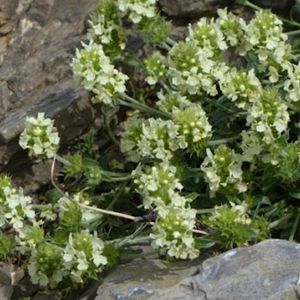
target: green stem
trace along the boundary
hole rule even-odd
[[[209,146],[216,146],[227,143],[232,142],[237,140],[240,136],[238,136],[240,135],[228,138],[221,139],[217,140],[213,140],[208,143]]]
[[[109,242],[114,244],[118,246],[119,247],[126,246],[135,245],[143,243],[148,242],[151,240],[149,236],[137,236],[139,237],[131,238],[122,238],[109,241]]]
[[[126,183],[126,182],[122,184],[119,189],[115,194],[112,201],[110,203],[107,207],[106,209],[108,210],[112,210],[113,208],[113,207],[118,200],[120,196],[123,192],[127,184]]]
[[[219,108],[228,112],[232,114],[236,114],[237,112],[232,110],[217,102],[219,100],[209,100],[207,99],[206,103],[207,101],[207,103]]]
[[[103,174],[110,177],[128,177],[130,176],[131,178],[131,174],[118,172],[112,172],[110,171],[102,170],[102,174]]]
[[[31,207],[34,209],[38,209],[51,208],[51,205],[47,204],[33,204]]]
[[[131,176],[123,177],[110,177],[106,176],[108,177],[104,180],[107,182],[122,182],[131,180],[132,178]]]
[[[171,38],[169,36],[166,40],[166,42],[172,46],[174,46],[178,43]]]
[[[283,217],[269,224],[269,229],[273,229],[281,225],[285,222],[289,220],[293,215],[294,214],[288,214]]]
[[[285,32],[285,33],[290,36],[296,35],[300,34],[300,30],[293,30],[295,31]]]
[[[295,220],[293,225],[291,233],[289,237],[289,241],[293,241],[294,239],[295,234],[299,224],[300,218],[300,209],[298,209],[298,212]]]
[[[166,43],[161,43],[160,46],[161,44],[162,48],[166,49],[168,51],[172,50],[171,49],[171,47]]]
[[[199,209],[197,210],[197,214],[205,214],[212,213],[216,210],[213,208],[209,209]]]
[[[136,101],[129,100],[129,102],[122,100],[118,100],[119,104],[135,109],[148,113],[159,116],[163,118],[171,119],[171,114],[157,110],[153,108],[139,102],[135,100]],[[127,98],[126,98],[127,100],[129,99]]]
[[[71,164],[68,160],[64,158],[57,154],[55,154],[55,159],[63,164],[67,166],[70,166]]]
[[[119,141],[116,138],[110,126],[109,118],[108,118],[106,113],[103,113],[104,117],[104,123],[106,131],[111,140],[117,145],[119,145]]]

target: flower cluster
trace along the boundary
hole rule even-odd
[[[84,215],[77,203],[64,197],[59,202],[57,206],[62,209],[59,212],[59,226],[56,231],[55,242],[45,242],[41,234],[38,235],[38,228],[35,228],[35,235],[31,234],[36,239],[32,240],[31,255],[28,268],[32,282],[44,286],[48,286],[55,287],[65,279],[70,279],[74,282],[83,282],[86,278],[90,278],[95,276],[107,262],[107,258],[103,254],[104,246],[104,242],[96,236],[96,233],[92,234],[87,230],[82,230]],[[24,231],[23,240],[26,240],[28,246],[30,239],[28,232]]]
[[[158,52],[154,52],[151,56],[147,57],[144,62],[145,66],[145,71],[147,76],[145,79],[149,85],[155,85],[159,80],[165,76],[166,72],[166,67],[164,63],[164,57]]]
[[[43,160],[48,159],[54,157],[58,149],[59,143],[59,138],[57,130],[54,126],[54,121],[48,118],[45,118],[45,113],[38,113],[37,117],[27,117],[24,130],[20,136],[19,142],[20,146],[24,149],[29,149],[29,154]]]
[[[247,186],[243,180],[242,162],[239,155],[225,145],[222,145],[217,148],[213,154],[210,149],[207,149],[207,155],[201,167],[202,171],[204,172],[205,180],[209,185],[210,191],[210,195],[214,196],[217,191],[228,196],[233,195],[247,191]]]
[[[227,11],[226,7],[225,9],[219,9],[218,12],[219,17],[217,20],[217,24],[220,30],[223,34],[228,47],[235,47],[237,52],[241,55],[245,55],[245,54],[251,47],[248,41],[245,37],[247,28],[246,22],[241,18],[236,16],[232,13]]]
[[[96,235],[92,235],[85,231],[73,234],[70,234],[69,241],[65,249],[64,248],[63,258],[65,265],[65,267],[70,273],[71,278],[76,282],[82,282],[85,276],[92,277],[96,272],[101,270],[101,267],[107,264],[107,258],[104,256],[102,254],[104,247],[104,243]]]
[[[137,116],[129,117],[123,125],[124,130],[121,134],[121,138],[120,147],[121,152],[126,154],[128,160],[130,161],[137,162],[140,160],[141,156],[139,150],[137,146],[143,131],[142,127],[143,123],[146,123],[146,120],[138,117]]]
[[[178,127],[170,120],[155,119],[151,118],[144,121],[133,119],[129,119],[129,121],[125,122],[125,128],[127,129],[122,136],[121,143],[121,151],[127,154],[129,158],[131,157],[135,160],[142,157],[148,157],[163,161],[171,159],[175,150],[185,148],[186,144],[183,137],[178,135]]]
[[[191,259],[195,258],[199,255],[199,251],[195,247],[195,242],[192,233],[195,224],[196,210],[189,208],[184,209],[180,207],[171,206],[167,208],[164,216],[159,216],[154,225],[150,236],[153,240],[152,246],[156,248],[161,248],[165,247],[168,249],[167,252],[169,256],[181,259]]]
[[[297,142],[291,143],[287,143],[283,146],[279,146],[280,151],[279,152],[276,161],[278,162],[276,165],[274,174],[278,177],[282,178],[284,182],[296,182],[300,177],[300,143],[298,140]]]
[[[16,230],[20,230],[24,225],[24,220],[35,221],[35,213],[32,207],[32,198],[24,195],[22,189],[17,190],[13,186],[10,178],[4,175],[0,176],[0,210],[1,214],[0,219],[0,226],[6,225],[10,225]]]
[[[285,82],[285,84],[284,88],[288,93],[288,97],[290,101],[294,102],[298,102],[300,99],[300,63],[297,64],[299,65],[293,65],[292,69],[290,71],[289,69],[288,78]]]
[[[286,131],[289,120],[289,114],[287,110],[288,108],[282,99],[277,89],[273,88],[268,88],[259,93],[252,106],[248,111],[247,122],[249,126],[250,124],[252,130],[257,132],[261,137],[264,143],[271,144],[281,134]]]
[[[181,94],[175,91],[168,91],[168,93],[163,93],[165,92],[161,91],[157,93],[159,99],[156,103],[157,107],[161,110],[167,112],[172,113],[173,109],[175,108],[182,109],[189,106],[191,103],[186,96],[184,96]]]
[[[126,14],[128,14],[130,20],[134,23],[139,23],[144,18],[150,18],[154,17],[156,13],[156,9],[155,5],[157,1],[158,0],[118,0],[118,6],[120,11]]]
[[[143,170],[138,168],[134,173],[135,180],[134,181],[137,186],[138,192],[142,195],[145,208],[152,208],[156,211],[158,216],[152,230],[151,238],[153,239],[153,246],[156,248],[166,248],[169,256],[183,259],[196,257],[198,254],[198,250],[196,250],[192,231],[195,224],[196,211],[190,208],[189,201],[191,200],[179,194],[183,187],[178,178],[176,168],[168,163],[162,163],[151,167],[147,167]]]
[[[34,284],[38,284],[42,286],[46,286],[48,285],[53,288],[57,286],[57,284],[63,280],[64,275],[64,263],[62,255],[62,252],[60,248],[52,244],[42,243],[38,248],[33,250],[28,266],[28,270],[31,280]]]
[[[182,149],[186,147],[186,143],[183,137],[178,135],[178,127],[170,120],[166,120],[149,118],[146,123],[142,124],[142,134],[139,141],[137,146],[142,157],[149,157],[154,158],[160,160],[168,160],[172,158],[174,152],[178,149]]]
[[[98,6],[94,14],[92,14],[89,23],[90,27],[87,35],[89,39],[97,43],[102,45],[105,53],[111,57],[115,57],[119,55],[121,51],[125,46],[124,38],[125,40],[125,34],[123,29],[121,20],[116,2],[111,0],[102,0]]]
[[[283,70],[288,70],[290,67],[289,59],[291,58],[291,50],[290,46],[286,44],[287,39],[287,35],[283,33],[282,21],[268,10],[261,10],[256,13],[255,18],[250,23],[247,29],[248,39],[252,46],[252,50],[256,53],[261,63],[261,67],[269,69],[269,79],[273,82],[278,81],[280,72]]]
[[[176,168],[166,163],[162,163],[155,166],[149,167],[142,171],[138,169],[134,172],[135,179],[134,183],[137,185],[139,193],[143,196],[144,207],[148,209],[155,205],[156,209],[158,207],[164,209],[164,207],[171,204],[175,206],[182,206],[186,203],[186,199],[180,196],[175,194],[183,188],[180,182],[176,176]]]
[[[244,109],[248,109],[250,103],[248,102],[253,102],[257,93],[261,90],[261,86],[260,82],[256,76],[253,69],[247,72],[245,71],[239,71],[235,68],[232,68],[226,75],[221,78],[220,82],[220,86],[223,94],[233,101],[237,107]]]
[[[200,48],[195,40],[188,40],[190,41],[180,42],[173,47],[169,53],[170,67],[169,73],[171,77],[172,84],[183,93],[188,93],[192,95],[197,94],[202,94],[205,92],[209,95],[213,96],[217,95],[217,90],[214,77],[212,71],[213,69],[215,74],[218,72],[217,68],[221,68],[210,58],[210,53]]]
[[[164,19],[166,18],[164,18],[158,14],[155,14],[155,16],[150,18],[143,18],[138,25],[138,30],[142,33],[144,41],[150,43],[161,44],[166,41],[168,37],[171,30],[171,26],[169,22]]]
[[[199,153],[205,148],[208,141],[212,135],[212,128],[208,121],[205,111],[202,108],[200,104],[192,104],[187,107],[183,109],[174,108],[172,114],[174,123],[179,127],[178,131],[180,136],[183,136],[188,148],[190,149],[190,152],[194,152]]]
[[[190,35],[188,39],[195,41],[197,46],[201,49],[208,55],[206,56],[215,60],[219,60],[223,50],[227,50],[227,46],[224,40],[224,36],[219,28],[213,20],[207,21],[209,20],[205,18],[201,18],[200,20],[193,29],[190,26]]]
[[[122,93],[126,91],[125,83],[128,77],[119,71],[112,65],[109,57],[105,54],[102,46],[91,41],[89,44],[82,44],[84,49],[76,50],[76,58],[73,59],[72,64],[75,79],[83,85],[88,91],[93,92],[94,96],[92,99],[92,103],[99,103],[112,104],[113,99],[120,93]]]
[[[225,248],[231,248],[235,246],[239,246],[249,241],[255,241],[261,238],[266,238],[269,233],[268,224],[265,219],[259,218],[252,220],[247,212],[248,208],[246,203],[236,204],[230,202],[230,205],[226,205],[216,206],[212,215],[204,219],[204,222],[210,227],[215,230],[220,238],[224,244]]]

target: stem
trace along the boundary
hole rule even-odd
[[[172,116],[171,114],[166,112],[160,111],[147,105],[142,103],[131,97],[126,94],[121,94],[121,95],[123,98],[131,103],[141,107],[142,109],[146,109],[149,112],[155,113],[161,115],[161,116],[169,119],[173,117]]]
[[[146,105],[144,105],[140,103],[139,104],[127,102],[128,101],[119,100],[119,104],[141,111],[152,114],[157,115],[164,118],[170,119],[170,114],[169,114],[165,112],[159,111]]]
[[[206,99],[206,101],[207,103],[219,108],[228,112],[232,114],[236,114],[237,112],[230,109],[217,102],[219,100],[212,100]]]
[[[293,241],[294,239],[295,234],[299,224],[300,218],[300,209],[298,209],[298,212],[295,220],[293,225],[291,233],[289,237],[289,241]]]
[[[269,224],[269,229],[273,229],[279,226],[284,222],[288,220],[292,217],[293,214],[289,214],[287,215],[286,215],[283,217]]]
[[[47,204],[33,204],[31,207],[34,209],[38,209],[51,208],[51,205]]]
[[[171,47],[166,43],[161,43],[162,48],[167,49],[165,50],[170,51],[171,49]]]
[[[71,164],[68,160],[64,158],[57,154],[55,154],[55,159],[63,164],[67,166],[70,166]]]
[[[125,173],[114,172],[102,170],[102,174],[103,174],[110,177],[128,177],[130,176],[131,178],[131,174]]]
[[[166,42],[172,46],[176,45],[178,43],[172,39],[173,38],[167,37]]]
[[[108,135],[113,142],[117,145],[119,145],[119,141],[116,138],[110,126],[110,123],[106,113],[102,114],[104,115],[104,122],[105,128],[106,130]]]
[[[234,141],[235,141],[239,138],[239,134],[238,136],[236,136],[228,138],[221,139],[217,140],[213,140],[208,143],[209,146],[216,146],[227,143]]]
[[[293,30],[295,31],[285,32],[285,33],[290,36],[296,35],[300,34],[300,30]]]
[[[213,208],[209,209],[199,209],[197,210],[197,214],[205,214],[212,213],[216,210]]]
[[[80,203],[78,203],[78,205],[84,208],[91,210],[96,211],[100,213],[109,215],[126,219],[134,221],[136,220],[136,217],[126,214],[113,211],[108,210],[95,207],[90,206]]]

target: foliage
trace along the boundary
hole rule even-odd
[[[299,136],[300,84],[300,65],[284,31],[282,20],[268,10],[257,10],[253,19],[247,22],[226,9],[219,10],[217,19],[202,19],[189,29],[187,37],[177,43],[169,37],[170,23],[157,13],[156,0],[103,0],[89,20],[88,41],[78,49],[71,65],[77,82],[90,92],[92,104],[102,112],[104,127],[95,133],[95,138],[86,138],[75,152],[64,158],[57,153],[59,138],[53,121],[42,113],[26,119],[25,129],[20,138],[20,144],[32,156],[44,160],[53,158],[63,164],[65,177],[59,184],[53,184],[57,191],[46,193],[44,199],[34,200],[13,186],[10,178],[4,175],[0,176],[0,205],[1,215],[0,256],[2,260],[22,253],[33,283],[52,288],[85,282],[121,259],[123,251],[133,244],[147,241],[169,258],[190,259],[197,257],[203,248],[215,246],[225,249],[257,242],[271,236],[298,239],[299,211],[295,207],[299,198],[300,158]],[[133,36],[143,39],[146,46],[134,56],[129,39]],[[143,68],[143,79],[136,80],[132,73]]]

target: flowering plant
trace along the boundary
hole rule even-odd
[[[48,194],[43,203],[37,204],[20,189],[14,187],[10,178],[4,175],[0,179],[0,208],[1,212],[0,257],[4,259],[21,252],[27,258],[28,270],[33,283],[50,287],[63,286],[65,282],[82,283],[118,261],[124,247],[146,240],[164,256],[180,259],[194,259],[204,248],[213,247],[225,249],[257,242],[275,233],[283,238],[297,239],[300,213],[295,207],[295,199],[299,199],[300,157],[299,137],[300,65],[283,27],[283,21],[269,10],[257,9],[252,20],[247,22],[226,9],[219,10],[217,19],[202,19],[190,27],[185,39],[176,42],[169,37],[170,23],[158,14],[155,1],[135,0],[102,0],[89,22],[88,42],[78,49],[71,65],[76,79],[90,94],[92,103],[103,113],[103,129],[84,139],[75,153],[63,158],[58,153],[59,136],[53,122],[42,113],[35,117],[27,118],[24,132],[20,135],[20,145],[38,159],[58,161],[64,165],[64,187],[58,185],[52,173],[52,180],[55,190]],[[129,29],[137,31],[145,46],[134,58],[128,36]],[[137,82],[133,74],[137,69],[144,71]],[[10,231],[16,234],[13,242]],[[98,145],[96,137],[103,141]]]

